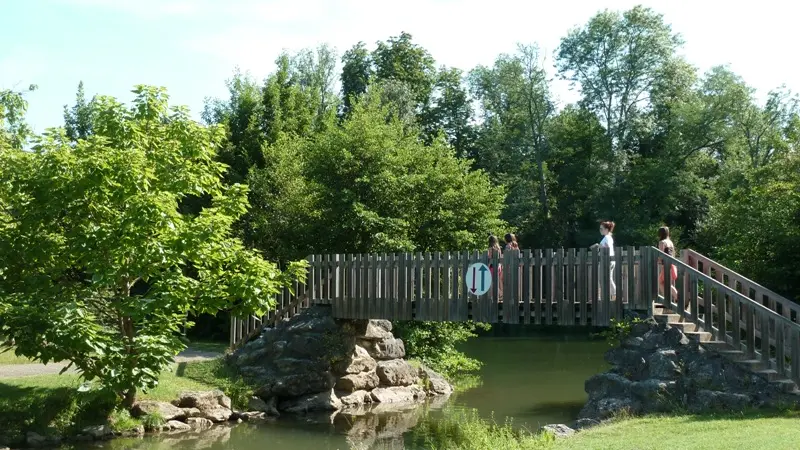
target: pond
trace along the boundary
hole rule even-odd
[[[481,337],[463,346],[466,353],[484,362],[484,367],[470,388],[455,394],[445,401],[401,410],[387,409],[354,415],[339,414],[333,417],[282,418],[276,421],[257,425],[248,423],[230,427],[218,426],[200,434],[184,434],[136,439],[121,439],[99,444],[87,445],[83,448],[115,450],[128,449],[154,450],[159,449],[213,449],[260,450],[266,447],[287,450],[336,450],[421,448],[413,444],[412,430],[424,420],[437,420],[443,407],[454,409],[477,409],[480,415],[500,423],[510,421],[513,426],[535,430],[546,423],[567,423],[573,420],[585,401],[584,381],[591,376],[607,369],[602,355],[608,347],[604,340],[590,340],[586,330],[579,333],[539,333],[524,337]]]

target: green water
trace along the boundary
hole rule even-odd
[[[481,416],[494,419],[498,424],[509,420],[514,426],[535,430],[547,423],[567,423],[573,420],[586,399],[583,387],[587,378],[606,369],[602,354],[608,347],[604,341],[590,341],[585,333],[581,335],[543,335],[520,338],[481,337],[463,347],[466,353],[485,362],[478,381],[472,388],[455,394],[445,401],[399,411],[391,410],[364,412],[354,415],[337,414],[333,417],[282,418],[274,422],[256,425],[247,423],[231,427],[218,426],[200,434],[181,434],[140,439],[122,439],[83,448],[122,449],[213,449],[260,450],[266,448],[293,450],[340,449],[387,449],[422,448],[413,443],[412,429],[424,420],[436,420],[443,407],[453,409],[477,409]]]

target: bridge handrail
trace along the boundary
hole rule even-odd
[[[665,287],[664,301],[670,305],[672,310],[686,321],[690,321],[698,325],[705,331],[710,332],[715,339],[732,344],[735,350],[743,349],[751,356],[759,356],[763,363],[773,366],[780,376],[790,376],[796,382],[800,383],[800,324],[776,312],[684,262],[653,247],[649,247],[647,252],[653,254],[651,261],[661,258],[664,274],[669,274],[672,266],[677,266],[680,280],[688,274],[691,294],[690,302],[691,312],[686,311],[685,296],[687,291],[679,290],[678,304],[672,302],[672,296]],[[729,336],[727,331],[726,294],[732,300],[731,317],[733,331]],[[690,285],[693,280],[702,281],[704,287],[703,304],[698,304],[699,296],[696,289]],[[741,342],[740,312],[743,306],[745,310],[745,344]],[[760,325],[760,353],[756,347],[756,317]],[[700,305],[704,309],[704,318],[700,319],[698,312]],[[790,358],[791,368],[786,367],[786,356]],[[717,320],[715,325],[713,310],[716,305]],[[771,357],[773,341],[775,349],[775,359]],[[724,295],[713,295],[713,288]],[[789,335],[788,343],[789,351],[787,356],[787,330]],[[715,296],[718,304],[712,304]],[[772,328],[770,322],[775,323]]]
[[[756,296],[756,301],[763,304],[759,297],[763,298],[765,296],[771,301],[781,305],[784,316],[791,319],[791,311],[795,311],[795,315],[800,321],[800,304],[797,303],[773,291],[721,264],[714,260],[691,249],[686,249],[687,256],[697,262],[703,263],[703,272],[712,268],[721,272],[720,278],[727,274],[729,279],[735,283],[738,280],[742,287],[748,293],[742,293],[749,297],[749,288],[752,288]],[[777,313],[776,308],[771,308],[767,307]],[[692,265],[693,268],[698,269]]]

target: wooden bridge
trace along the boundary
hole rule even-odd
[[[681,327],[687,335],[721,348],[732,356],[755,360],[782,379],[788,377],[800,384],[800,305],[785,298],[696,252],[687,249],[676,259],[652,247],[617,247],[612,257],[607,249],[526,250],[505,253],[501,259],[488,257],[486,252],[462,252],[310,256],[306,284],[296,283],[292,293],[287,289],[275,297],[276,308],[263,317],[233,318],[231,322],[231,347],[236,346],[258,334],[261,329],[291,317],[312,304],[330,305],[335,318],[434,321],[471,321],[491,323],[532,324],[567,326],[607,326],[624,318],[626,309],[642,312]],[[473,295],[466,284],[470,265],[482,263],[501,271],[492,270],[489,291],[482,295]],[[669,275],[672,266],[677,267],[676,296],[659,292],[659,268]],[[617,291],[612,295],[612,277]]]

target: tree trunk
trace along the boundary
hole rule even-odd
[[[134,404],[136,399],[137,391],[135,387],[131,387],[124,393],[123,399],[122,406],[127,409],[132,408]]]

